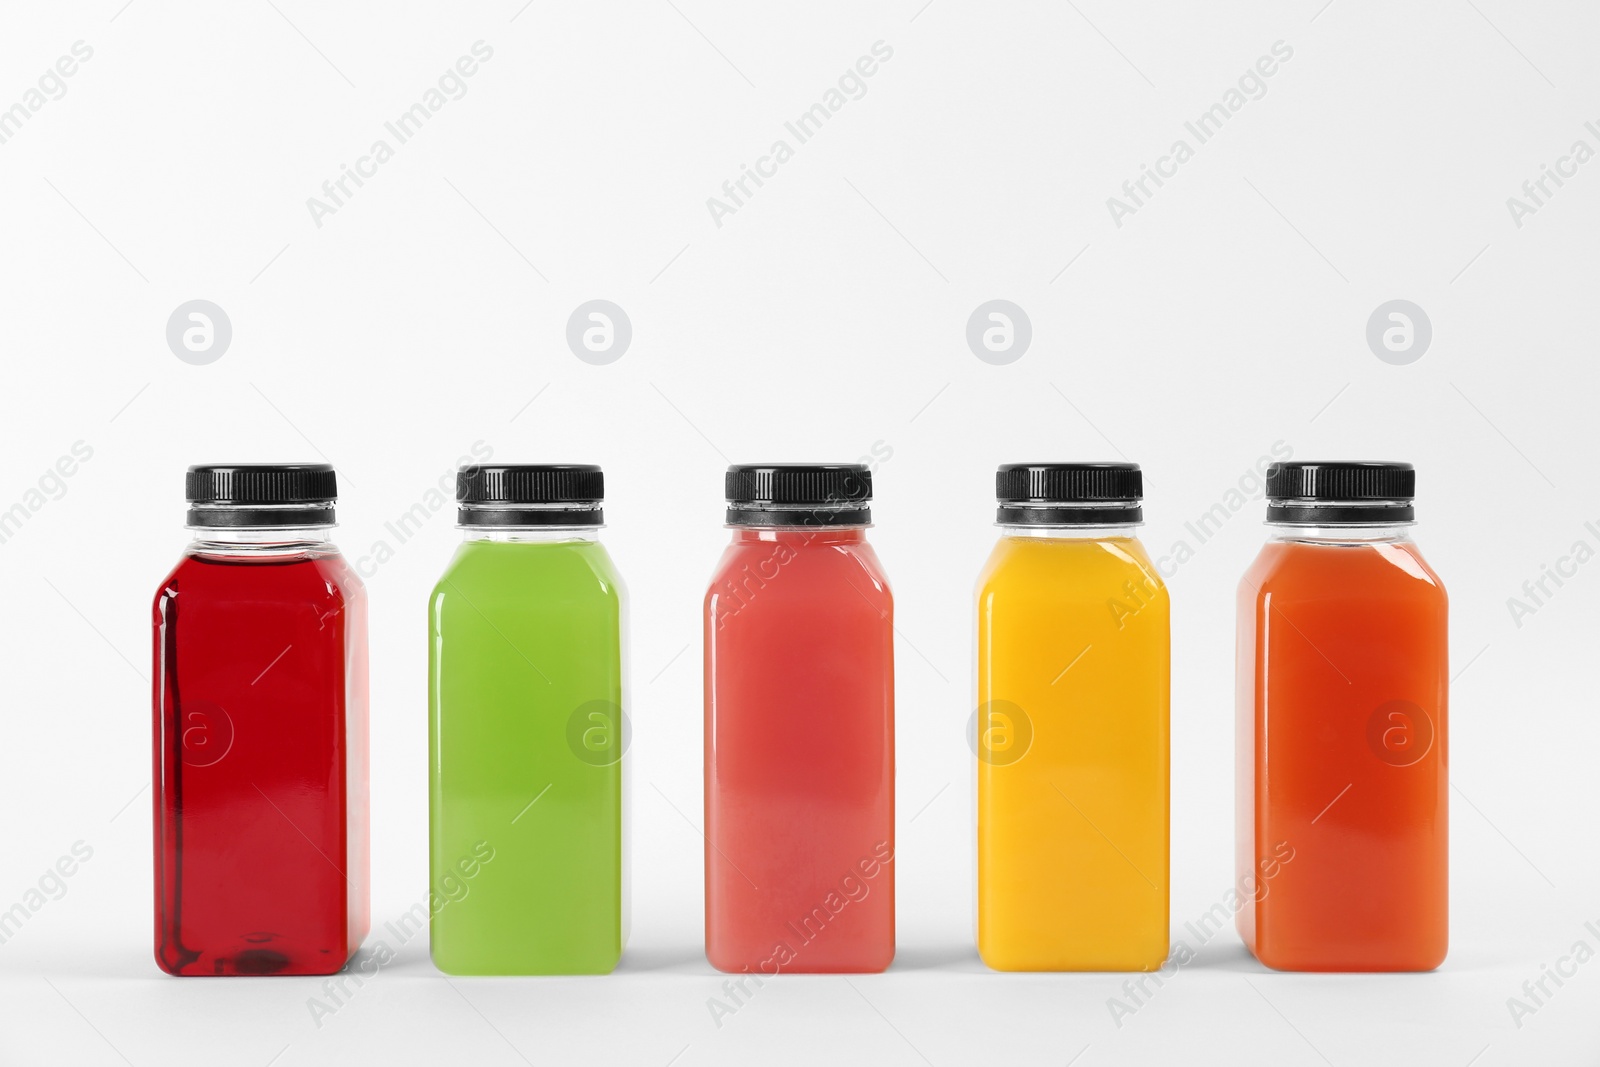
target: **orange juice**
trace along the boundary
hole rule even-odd
[[[989,967],[1010,971],[1150,971],[1159,967],[1168,955],[1169,841],[1169,604],[1167,591],[1134,531],[1140,519],[1141,475],[1134,464],[1027,464],[1002,467],[998,477],[1002,535],[979,580],[977,641],[978,949]]]

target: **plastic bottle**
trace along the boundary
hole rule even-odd
[[[727,520],[734,533],[705,598],[705,728],[706,954],[719,970],[756,974],[882,971],[894,956],[894,727],[893,600],[882,569],[866,539],[872,490],[869,468],[855,464],[736,465],[726,473]]]
[[[1169,601],[1166,589],[1135,533],[1142,520],[1142,474],[1131,462],[1003,465],[996,476],[1001,536],[980,578],[977,597],[977,709],[974,722],[978,809],[978,948],[988,966],[1007,971],[1152,971],[1168,954],[1169,880]]]
[[[188,523],[195,538],[154,598],[154,758],[155,956],[162,969],[174,975],[324,975],[341,970],[368,932],[367,622],[365,588],[328,537],[335,520],[336,474],[327,464],[196,465],[187,471]]]
[[[613,970],[628,939],[624,754],[628,739],[625,703],[625,591],[608,554],[597,538],[602,523],[603,477],[599,467],[570,464],[463,467],[458,473],[459,523],[466,537],[433,592],[429,605],[430,869],[431,952],[439,969],[458,975],[599,974]]]
[[[1309,971],[1416,971],[1436,968],[1446,956],[1448,936],[1447,605],[1446,591],[1411,539],[1415,475],[1410,463],[1275,463],[1267,472],[1269,540],[1239,585],[1237,657],[1238,886],[1243,904],[1235,919],[1244,942],[1260,961],[1275,969]]]

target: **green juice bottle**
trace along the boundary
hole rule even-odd
[[[629,731],[624,714],[624,589],[597,533],[602,521],[603,475],[596,465],[518,465],[461,468],[456,492],[465,540],[432,593],[429,608],[430,895],[432,960],[441,971],[458,975],[608,974],[619,960],[627,935],[624,764]]]

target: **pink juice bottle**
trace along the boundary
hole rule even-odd
[[[870,520],[871,477],[865,465],[737,465],[727,471],[728,524],[734,533],[705,598],[706,957],[720,970],[756,974],[883,971],[894,956],[894,701],[892,597],[881,566],[865,536]]]

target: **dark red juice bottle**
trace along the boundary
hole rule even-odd
[[[196,536],[154,601],[154,786],[155,956],[162,969],[174,975],[312,975],[338,972],[360,945],[369,927],[366,596],[363,585],[327,537],[334,520],[335,473],[328,464],[198,465],[188,471],[189,526]]]

